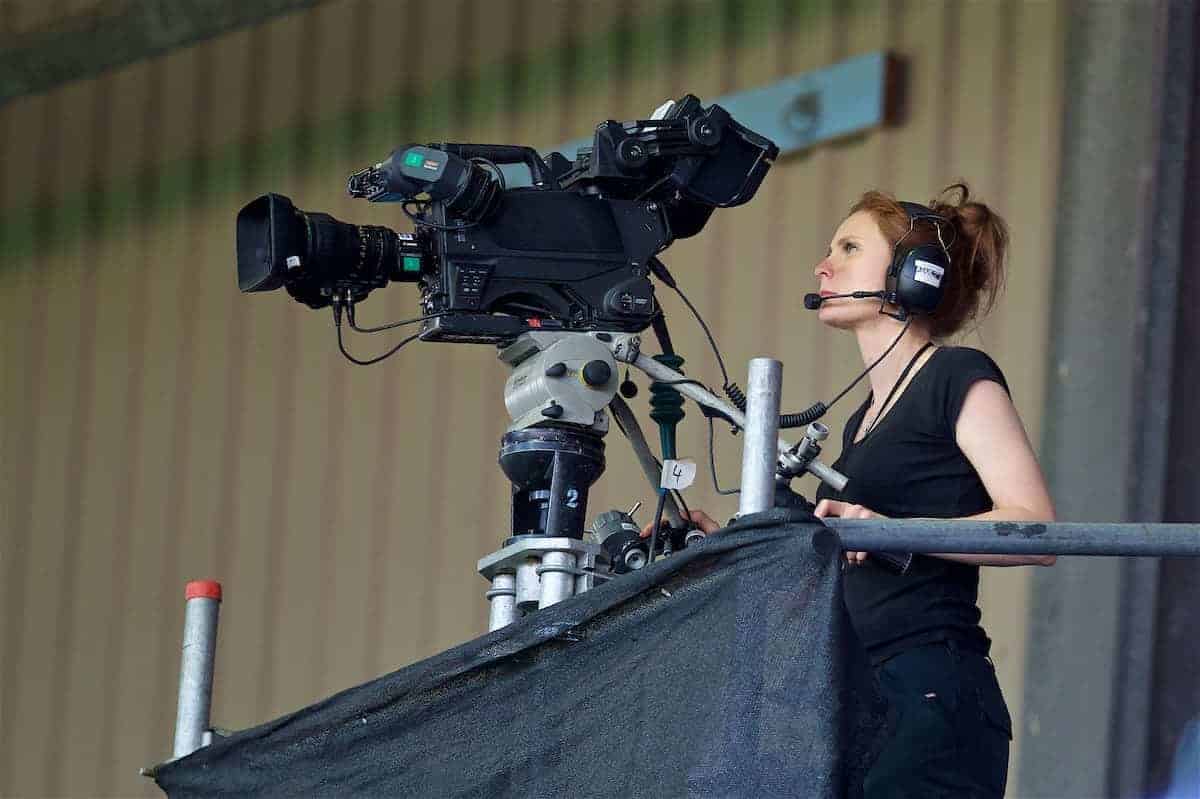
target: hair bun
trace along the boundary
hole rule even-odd
[[[938,214],[947,218],[954,230],[954,241],[947,246],[960,288],[944,310],[936,332],[946,335],[955,332],[965,324],[981,318],[990,311],[1003,288],[1005,280],[1005,260],[1008,244],[1007,224],[986,204],[973,199],[965,182],[959,181],[946,187],[930,205]]]

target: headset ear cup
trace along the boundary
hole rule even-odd
[[[944,251],[937,245],[924,244],[916,246],[897,256],[889,273],[889,283],[895,283],[890,290],[894,291],[898,306],[911,313],[928,314],[936,310],[943,296],[949,266]]]
[[[906,251],[897,251],[894,255],[893,259],[888,268],[885,280],[885,290],[887,301],[893,304],[898,304],[898,279],[902,269],[905,258]]]

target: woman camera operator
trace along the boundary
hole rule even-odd
[[[956,183],[927,206],[904,203],[876,190],[864,194],[835,232],[827,254],[815,267],[821,298],[817,312],[822,323],[855,334],[865,366],[883,358],[869,373],[870,393],[846,423],[841,454],[833,466],[850,479],[843,495],[821,485],[815,512],[818,517],[957,518],[979,520],[1053,521],[1054,509],[1034,453],[998,366],[978,349],[939,344],[987,314],[1003,284],[1007,233],[1004,221],[986,205],[969,199],[968,187]],[[979,566],[1052,565],[1055,556],[959,555],[915,555],[903,568],[877,560],[862,552],[846,552],[845,601],[856,629],[870,655],[881,692],[889,703],[889,739],[866,779],[865,797],[1004,796],[1012,724],[988,654],[990,642],[981,625],[977,602]],[[935,307],[912,315],[886,300],[832,296],[857,292],[906,291],[900,282],[914,279],[917,293],[937,289]],[[720,527],[706,513],[693,511],[692,520],[708,533]]]

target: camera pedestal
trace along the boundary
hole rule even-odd
[[[522,334],[499,354],[514,369],[505,386],[505,403],[513,423],[501,440],[499,463],[512,485],[510,536],[501,548],[478,561],[478,573],[491,582],[489,631],[506,625],[528,613],[588,590],[598,578],[590,571],[605,558],[599,545],[583,542],[589,489],[605,470],[604,437],[608,430],[606,408],[616,394],[617,370],[611,344],[619,334],[547,331]]]

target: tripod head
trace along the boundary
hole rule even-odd
[[[583,539],[588,492],[605,467],[603,436],[608,432],[608,418],[605,410],[617,392],[617,367],[608,343],[612,333],[527,332],[501,351],[500,359],[514,368],[505,385],[505,405],[513,421],[501,441],[499,463],[512,484],[512,538],[529,535]]]
[[[617,390],[617,366],[610,346],[615,334],[603,332],[580,333],[559,331],[526,332],[500,352],[499,358],[514,369],[506,382],[504,395],[505,405],[513,421],[508,430],[512,432],[535,426],[559,426],[584,429],[603,436],[609,428],[606,410]]]

